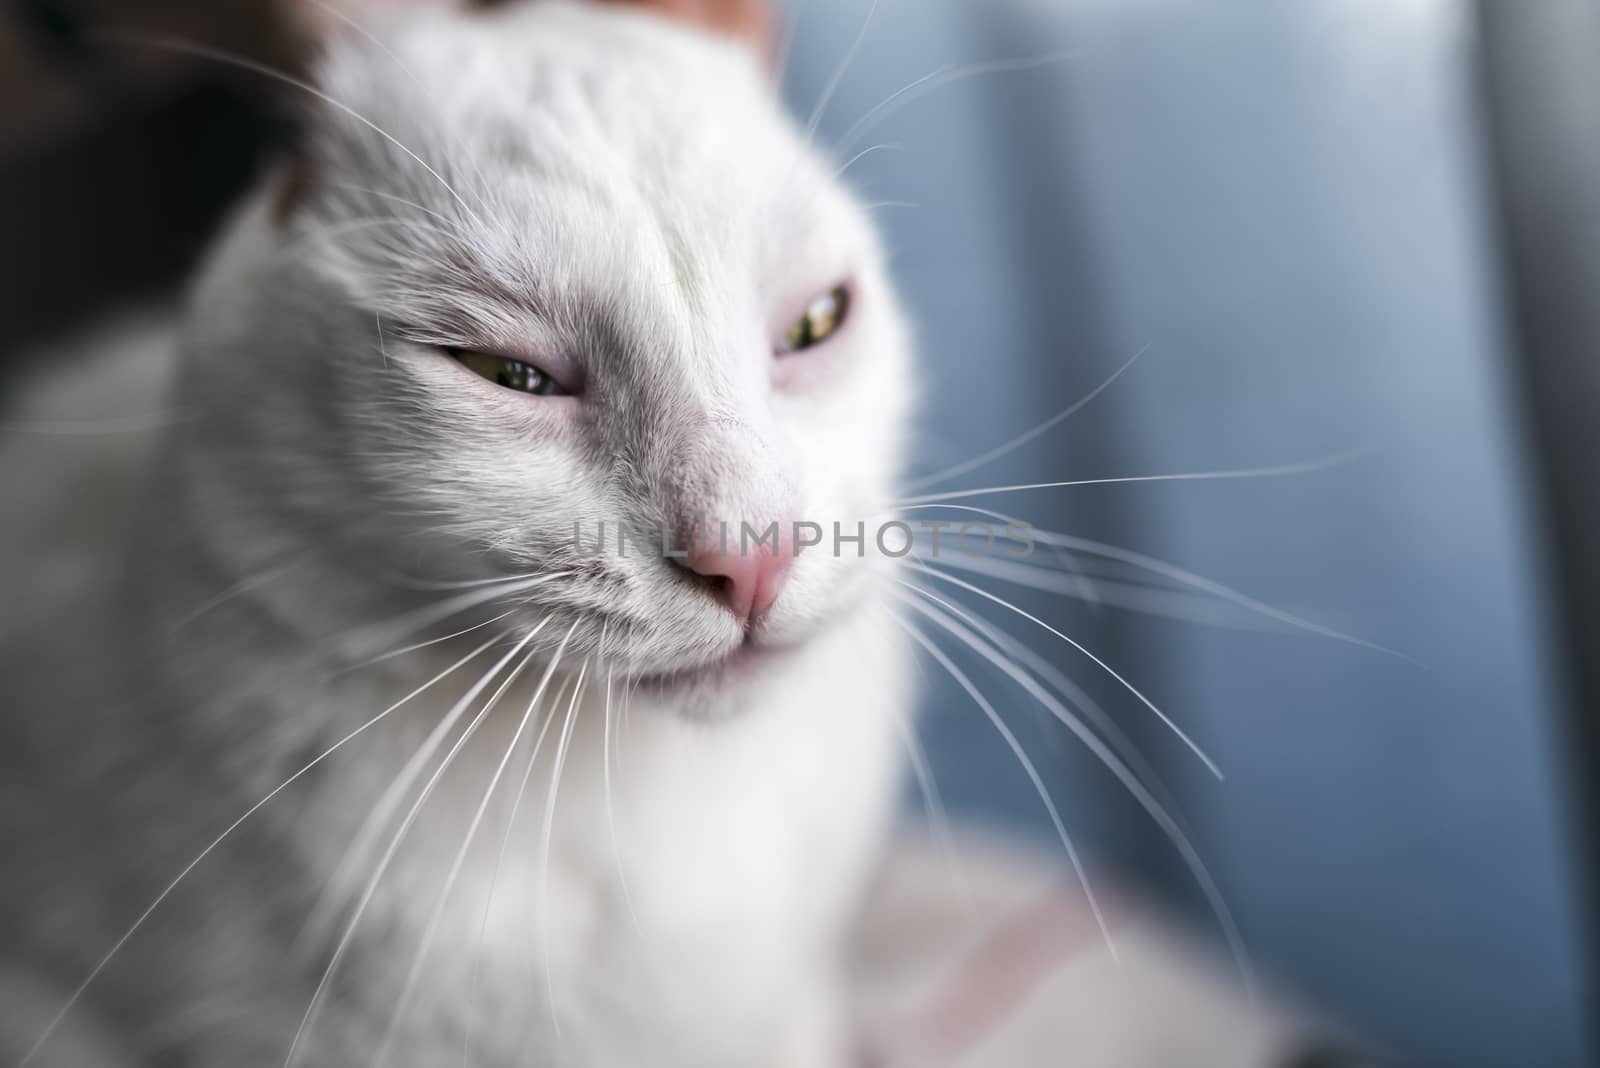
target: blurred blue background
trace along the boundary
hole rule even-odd
[[[1586,1066],[1592,1059],[1560,735],[1536,496],[1529,488],[1475,91],[1471,17],[1455,0],[883,0],[871,14],[864,0],[793,0],[787,87],[798,114],[810,116],[865,26],[861,45],[821,118],[820,137],[838,145],[877,104],[931,72],[1022,58],[1051,62],[944,76],[902,98],[839,154],[884,227],[922,341],[924,404],[915,475],[964,460],[1065,409],[1143,351],[1115,386],[1030,447],[934,489],[1271,466],[1361,451],[1354,461],[1282,478],[1068,488],[963,501],[1166,559],[1294,614],[1403,654],[1403,658],[1168,597],[1149,614],[979,579],[1105,657],[1173,717],[1222,767],[1220,783],[1137,702],[1078,653],[991,604],[966,598],[1080,681],[1128,732],[1167,782],[1263,973],[1409,1064]],[[969,655],[962,660],[1020,732],[1079,843],[1103,871],[1217,931],[1179,856],[1122,788],[1021,692]],[[1053,834],[1027,778],[977,707],[930,663],[925,737],[945,799],[957,815]]]

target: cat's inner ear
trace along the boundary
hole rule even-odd
[[[312,179],[312,164],[306,153],[292,149],[285,152],[272,166],[269,179],[272,221],[280,225],[286,223],[305,200],[310,191]]]
[[[746,43],[770,66],[775,65],[777,54],[777,20],[771,0],[605,0],[652,10],[664,16],[677,19]]]

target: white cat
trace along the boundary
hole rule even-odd
[[[830,1068],[852,1058],[836,974],[837,943],[892,810],[910,661],[884,600],[893,561],[850,537],[892,500],[909,394],[909,341],[869,220],[783,114],[755,56],[648,15],[553,2],[418,19],[336,45],[320,70],[303,165],[279,174],[244,206],[196,287],[170,363],[141,350],[39,389],[26,418],[113,397],[116,415],[168,412],[160,434],[21,435],[2,468],[16,532],[5,561],[7,705],[0,737],[0,1053],[36,1065],[571,1065],[586,1068]],[[828,534],[804,553],[713,544],[700,517],[730,524],[814,521]],[[645,533],[622,554],[618,527]]]

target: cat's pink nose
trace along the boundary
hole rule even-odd
[[[760,620],[776,601],[787,579],[794,557],[789,540],[780,536],[776,541],[741,546],[736,536],[728,547],[715,542],[694,547],[681,562],[689,571],[715,581],[718,592],[726,605],[741,622],[747,624]]]

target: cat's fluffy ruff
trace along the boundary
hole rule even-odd
[[[370,1064],[397,1017],[388,1064],[455,1064],[469,1040],[478,1064],[825,1068],[845,1044],[833,952],[893,803],[897,722],[909,707],[906,651],[882,601],[888,562],[826,547],[802,555],[761,636],[777,652],[734,681],[656,680],[716,663],[744,638],[717,600],[660,557],[572,554],[573,522],[670,526],[686,514],[870,524],[891,498],[908,391],[906,335],[868,222],[777,109],[757,63],[738,49],[641,15],[550,3],[416,24],[335,48],[318,83],[340,104],[315,109],[303,193],[279,220],[279,189],[265,189],[242,211],[195,292],[171,373],[170,424],[147,456],[123,435],[18,444],[7,468],[26,472],[31,556],[5,559],[7,588],[22,591],[2,655],[16,690],[3,730],[2,1043],[19,1055],[122,931],[208,841],[322,750],[490,637],[509,636],[307,775],[227,838],[98,976],[33,1063],[151,1063],[279,1065],[335,942],[409,801],[334,893],[333,923],[294,938],[375,801],[469,686],[542,619],[533,660],[434,791],[384,877],[300,1052],[303,1065]],[[558,361],[582,385],[579,403],[510,395],[471,377],[429,344],[488,347]],[[402,1012],[397,1002],[467,828],[546,667],[564,640],[561,667],[488,809]],[[853,287],[852,317],[828,348],[775,365],[772,341],[808,302],[845,280]],[[561,575],[511,601],[468,609],[420,636],[389,625],[463,592],[435,587],[508,574]],[[586,664],[545,857],[546,805],[575,672]],[[362,657],[491,619],[515,606],[501,622],[393,660],[348,671]],[[553,714],[503,861],[498,850],[529,746]],[[58,584],[114,554],[127,566],[80,598]],[[146,369],[75,379],[77,392],[156,373]],[[607,804],[605,693],[610,680],[614,732]],[[94,508],[60,491],[104,483]],[[145,403],[121,384],[120,412]]]

